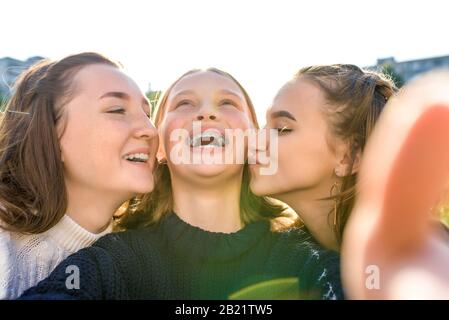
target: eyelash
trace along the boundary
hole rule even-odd
[[[176,104],[176,108],[177,108],[184,105],[189,104],[189,105],[193,105],[193,102],[189,100],[182,100]]]
[[[222,100],[219,104],[221,106],[227,104],[231,105],[235,107],[237,107],[237,104],[233,101],[229,99],[224,99],[226,100]]]
[[[283,134],[288,133],[292,131],[292,129],[288,129],[287,126],[285,126],[281,128],[276,128],[278,132],[278,134]]]
[[[238,107],[236,103],[234,101],[227,99],[220,101],[219,106],[225,105],[227,104],[231,105],[235,107]],[[183,105],[188,104],[193,106],[195,104],[192,101],[188,100],[183,100],[176,104],[176,108],[177,108]]]
[[[115,109],[113,110],[107,111],[107,113],[118,114],[122,115],[125,114],[126,110],[125,109],[120,107],[120,108]],[[149,113],[145,113],[147,117],[151,120],[151,114]]]
[[[125,109],[123,108],[116,108],[118,109],[111,110],[106,113],[120,114],[124,114],[125,113]]]

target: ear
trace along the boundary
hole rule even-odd
[[[352,170],[351,174],[355,174],[358,173],[361,164],[362,152],[360,148],[358,148],[353,156],[352,162],[353,160],[352,166]]]
[[[62,163],[66,162],[65,161],[65,152],[63,152],[64,148],[63,137],[58,136],[58,148],[54,151],[58,152],[59,150],[59,158]]]
[[[358,147],[355,153],[356,154],[352,154],[352,148],[350,143],[341,141],[341,142],[337,143],[336,149],[337,163],[335,170],[335,174],[339,177],[343,177],[348,175],[357,173],[360,167],[361,161],[361,151]]]
[[[56,128],[56,132],[58,143],[58,149],[61,162],[64,163],[65,161],[63,149],[63,145],[64,135],[63,137],[64,130],[63,126],[60,122],[55,128]]]

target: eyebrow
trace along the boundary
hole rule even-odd
[[[107,97],[111,97],[118,98],[124,100],[130,100],[130,96],[127,93],[123,92],[114,91],[112,92],[108,92],[102,95],[99,99],[102,99]]]
[[[238,98],[242,99],[242,96],[234,91],[226,89],[221,89],[223,90],[218,91],[223,94],[227,94],[232,95]]]
[[[294,121],[296,121],[296,119],[290,112],[283,110],[279,111],[277,111],[272,113],[271,116],[272,119],[277,118],[284,117],[290,119]]]
[[[176,92],[172,94],[174,98],[175,97],[181,95],[195,94],[194,93],[194,91],[192,90],[181,90],[183,91]]]
[[[220,93],[225,94],[232,95],[238,98],[242,99],[242,96],[234,91],[226,89],[223,89],[219,91]],[[173,93],[173,97],[174,97],[181,95],[185,95],[194,94],[196,93],[192,90],[184,90],[177,92]]]

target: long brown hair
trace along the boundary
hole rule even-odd
[[[129,229],[141,227],[156,223],[166,215],[172,212],[173,208],[173,200],[170,173],[166,165],[157,164],[154,174],[155,184],[155,188],[151,193],[147,194],[140,198],[135,198],[131,200],[128,208],[117,221],[119,228],[125,229]],[[241,219],[244,224],[250,223],[255,221],[266,220],[282,226],[282,222],[274,219],[287,217],[284,213],[286,207],[273,201],[269,198],[256,196],[251,191],[249,187],[250,172],[246,163],[243,170],[242,187],[240,197]],[[209,68],[205,70],[195,69],[187,72],[177,79],[165,92],[158,103],[157,110],[155,117],[155,126],[159,126],[163,118],[167,104],[168,98],[172,89],[180,80],[189,75],[202,71],[213,72],[230,79],[238,85],[246,100],[254,126],[258,129],[258,124],[254,107],[250,98],[246,91],[238,81],[231,74],[215,68]]]
[[[13,88],[13,93],[0,119],[0,227],[10,231],[35,234],[44,232],[54,226],[64,216],[67,206],[67,197],[64,179],[63,165],[61,158],[57,125],[64,116],[64,105],[72,98],[76,88],[74,77],[79,70],[88,65],[97,64],[105,64],[119,68],[118,64],[97,53],[82,53],[66,57],[59,61],[42,60],[25,71],[17,80]]]
[[[386,75],[371,71],[361,69],[355,65],[343,64],[311,66],[299,70],[293,79],[306,79],[322,90],[328,103],[323,108],[328,121],[331,136],[340,138],[349,143],[351,158],[354,162],[357,152],[363,152],[366,142],[372,131],[377,120],[389,98],[397,91],[393,81]],[[354,204],[355,189],[357,173],[352,174],[353,162],[347,174],[342,180],[339,194],[322,200],[332,199],[337,201],[336,220],[335,232],[338,240],[341,244],[343,231]],[[332,144],[328,138],[329,145],[332,150]]]

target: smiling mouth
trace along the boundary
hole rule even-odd
[[[124,156],[124,159],[131,162],[146,163],[148,162],[149,158],[149,154],[143,153],[136,153],[132,154],[129,154]]]
[[[190,137],[188,137],[187,142],[188,145],[192,148],[207,147],[211,148],[218,147],[225,147],[228,143],[227,139],[221,133],[217,132],[203,132],[203,133]]]

